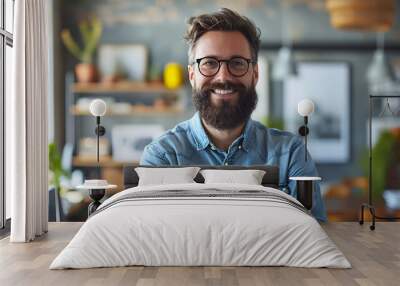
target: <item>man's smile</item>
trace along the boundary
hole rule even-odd
[[[237,95],[237,91],[234,89],[212,89],[211,92],[214,98],[217,99],[231,99],[235,96],[233,95]]]

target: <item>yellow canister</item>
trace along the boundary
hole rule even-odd
[[[181,65],[179,63],[171,62],[166,65],[164,71],[163,75],[164,81],[165,86],[170,89],[176,89],[180,87],[183,83],[183,69]]]

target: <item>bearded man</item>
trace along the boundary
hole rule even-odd
[[[251,120],[250,117],[257,104],[257,95],[255,89],[258,79],[258,69],[257,60],[260,41],[260,32],[249,19],[231,10],[224,8],[214,13],[196,16],[189,19],[189,26],[185,38],[190,47],[188,53],[189,59],[188,72],[193,91],[193,102],[197,112],[191,119],[179,124],[146,147],[141,159],[140,165],[277,165],[280,169],[280,187],[295,197],[296,193],[296,182],[287,179],[292,176],[317,176],[315,165],[311,158],[305,162],[304,146],[300,137],[288,132],[268,128],[258,122]],[[319,185],[313,195],[314,204],[311,212],[320,221],[326,221],[326,211],[322,200]]]

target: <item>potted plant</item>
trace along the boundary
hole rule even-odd
[[[62,30],[61,35],[62,40],[66,47],[69,52],[76,58],[81,62],[75,66],[75,71],[78,82],[86,83],[93,82],[96,78],[96,70],[93,64],[93,55],[100,39],[102,32],[102,25],[97,17],[93,17],[88,20],[81,21],[78,25],[82,41],[82,49],[78,44],[76,40],[72,37],[71,32],[67,29]]]
[[[372,185],[372,193],[375,201],[382,201],[382,195],[385,189],[387,183],[388,173],[390,167],[393,161],[394,155],[394,148],[399,137],[398,132],[396,129],[384,131],[380,134],[377,141],[372,149],[373,162],[372,167],[373,176]],[[364,153],[361,158],[361,166],[366,177],[369,175],[369,160],[368,151],[364,151]]]
[[[69,173],[63,169],[61,162],[61,157],[59,152],[58,151],[55,143],[50,143],[48,147],[49,170],[49,180],[50,190],[54,188],[55,200],[53,205],[54,205],[58,204],[60,209],[62,210],[61,203],[61,196],[60,198],[61,190],[61,185],[60,180],[62,176],[64,176],[69,177]],[[59,212],[62,213],[62,211]]]
[[[51,172],[50,181],[50,185],[54,186],[56,189],[60,190],[61,187],[60,182],[60,178],[63,176],[69,176],[68,172],[63,169],[61,162],[61,157],[59,152],[58,151],[55,143],[50,143],[48,147],[49,165],[49,169]]]

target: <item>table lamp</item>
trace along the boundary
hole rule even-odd
[[[89,216],[101,205],[100,201],[104,196],[107,188],[108,189],[116,188],[116,185],[112,185],[108,184],[107,180],[97,179],[92,179],[88,180],[85,180],[84,184],[77,187],[79,189],[89,189],[89,195],[93,200],[88,208],[88,214]],[[101,117],[105,115],[107,108],[106,103],[100,99],[96,99],[91,102],[90,107],[90,111],[92,115],[96,117],[96,126],[95,133],[97,137],[97,146],[96,150],[97,152],[97,163],[98,175],[100,178],[100,167],[99,148],[99,144],[100,136],[103,136],[107,130],[101,124]]]
[[[296,181],[297,199],[303,204],[306,209],[311,210],[313,204],[313,200],[314,182],[322,179],[319,177],[314,177],[299,176],[295,177],[291,177],[288,179]],[[307,150],[307,135],[309,134],[308,121],[308,117],[313,113],[314,109],[314,103],[309,99],[304,99],[298,103],[298,112],[304,119],[304,124],[299,129],[299,134],[304,137],[305,145],[304,143],[305,163],[308,159]]]

